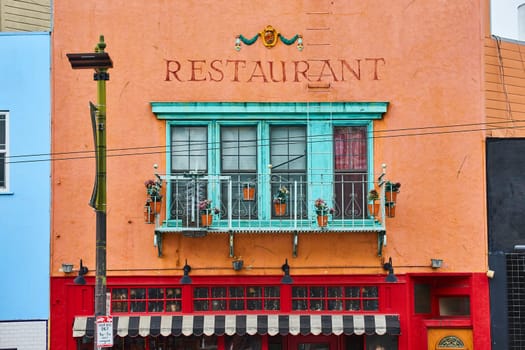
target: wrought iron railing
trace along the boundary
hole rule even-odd
[[[384,189],[382,175],[376,180],[369,180],[366,173],[337,173],[331,176],[324,175],[316,177],[318,181],[306,181],[306,176],[294,174],[278,175],[228,175],[212,176],[200,173],[181,174],[158,176],[162,179],[166,194],[162,202],[163,208],[155,215],[156,230],[174,231],[200,230],[213,231],[236,231],[331,230],[368,229],[376,231],[384,227],[385,212]],[[325,202],[328,210],[328,221],[326,226],[322,226],[317,220],[318,213],[314,204],[319,198]],[[376,203],[380,205],[377,213],[369,208],[368,192],[375,188],[381,193]],[[277,203],[276,197],[280,189],[286,192],[282,203]]]

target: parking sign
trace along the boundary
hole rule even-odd
[[[101,348],[112,347],[113,345],[113,327],[112,316],[97,316],[96,323],[97,347]]]

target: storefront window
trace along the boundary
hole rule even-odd
[[[296,311],[307,310],[318,311],[322,310],[341,311],[374,311],[379,309],[379,301],[378,288],[374,286],[351,286],[347,287],[323,286],[298,286],[292,288],[292,310]]]
[[[217,350],[217,336],[181,336],[177,337],[173,336],[166,337],[160,336],[158,337],[150,337],[148,340],[149,350],[192,350],[196,349]]]
[[[280,289],[276,286],[263,287],[259,286],[237,286],[235,287],[198,287],[194,288],[194,310],[198,311],[249,310],[280,310]]]
[[[231,336],[225,336],[225,349],[232,350],[261,350],[261,335],[246,335],[242,336],[236,335]]]
[[[345,350],[363,350],[364,348],[364,336],[352,335],[350,336],[346,336],[345,339]]]
[[[439,316],[470,316],[470,298],[467,296],[456,296],[454,297],[439,297]]]
[[[380,335],[382,336],[374,335],[370,335],[365,337],[366,346],[366,350],[398,350],[398,336]]]
[[[130,312],[143,313],[148,312],[152,313],[167,312],[181,312],[181,307],[182,293],[181,288],[111,288],[110,291],[112,300],[111,305],[111,313],[125,313]]]

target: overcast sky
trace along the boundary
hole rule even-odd
[[[525,0],[491,0],[491,28],[492,34],[502,37],[517,40],[525,40],[525,38],[518,38],[518,6],[525,3]]]

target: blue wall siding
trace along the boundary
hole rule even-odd
[[[0,193],[0,264],[2,268],[2,288],[0,288],[0,320],[35,319],[47,319],[49,315],[50,201],[50,161],[13,163],[9,167],[9,193]],[[2,72],[0,76],[0,110],[7,110],[9,114],[9,156],[31,154],[50,154],[50,33],[0,33],[0,65]],[[22,161],[28,158],[11,158],[11,161]]]

